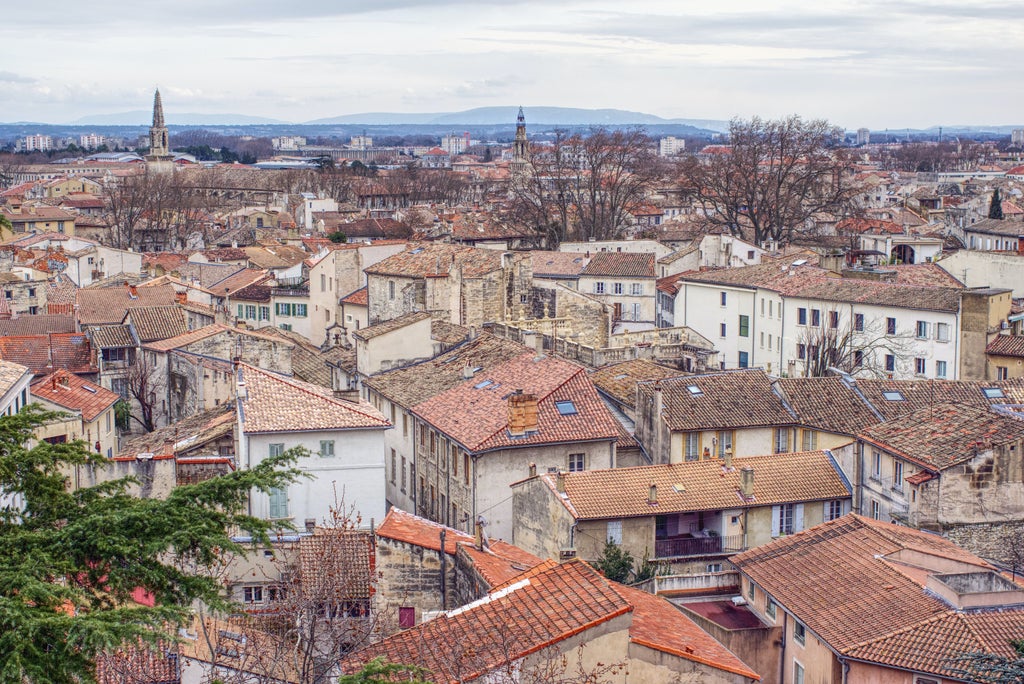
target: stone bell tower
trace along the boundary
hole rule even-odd
[[[149,131],[149,153],[146,157],[147,165],[158,171],[173,170],[172,158],[169,148],[169,134],[165,124],[161,95],[157,88],[154,98],[152,126]]]

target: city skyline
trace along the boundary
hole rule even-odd
[[[84,7],[62,0],[44,17],[25,5],[11,8],[1,34],[12,58],[0,72],[0,82],[9,94],[2,120],[68,123],[85,116],[145,109],[159,85],[170,112],[233,113],[298,122],[365,112],[456,112],[483,106],[510,105],[625,109],[669,118],[720,119],[797,115],[826,119],[845,128],[924,128],[935,125],[1010,125],[1020,123],[1024,89],[1012,65],[1024,24],[1010,3],[840,2],[813,8],[794,2],[757,3],[733,0],[713,5],[649,0],[628,5],[606,2],[484,2],[404,0],[301,3],[288,9],[271,2],[176,3],[170,13],[164,3],[103,1]],[[38,49],[49,36],[61,49]]]

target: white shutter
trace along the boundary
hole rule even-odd
[[[831,506],[831,502],[827,501],[823,504],[822,520],[826,522],[830,520]]]
[[[776,538],[780,536],[780,520],[781,506],[772,506],[772,523],[771,534],[772,538]]]
[[[804,504],[796,504],[794,508],[794,524],[793,531],[798,532],[804,530]]]

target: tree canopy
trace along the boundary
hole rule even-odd
[[[103,466],[106,460],[80,441],[60,444],[32,443],[34,429],[57,416],[31,406],[16,415],[0,417],[0,573],[0,681],[62,683],[93,681],[96,656],[105,651],[139,643],[156,644],[186,622],[193,602],[199,601],[218,611],[230,607],[214,572],[227,554],[242,553],[247,549],[232,538],[243,533],[259,543],[269,543],[270,523],[246,514],[251,489],[267,492],[294,480],[299,472],[290,466],[299,454],[293,451],[263,460],[258,466],[173,489],[166,499],[142,499],[129,494],[130,478],[72,490],[68,473]],[[153,598],[152,608],[132,601],[141,591]]]

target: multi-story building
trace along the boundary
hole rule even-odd
[[[685,151],[685,139],[677,138],[674,136],[668,136],[659,140],[659,155],[663,157],[675,156]]]
[[[16,151],[44,151],[53,149],[53,138],[49,135],[35,134],[24,137],[18,140],[16,144]]]
[[[618,328],[638,329],[638,325],[651,328],[655,327],[656,274],[655,267],[655,255],[651,253],[621,252],[596,252],[580,273],[578,279],[579,290],[610,306],[612,310],[613,322]]]

